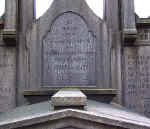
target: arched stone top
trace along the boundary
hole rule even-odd
[[[41,0],[35,0],[36,10],[35,8],[36,15],[36,19],[40,18],[48,9],[51,5],[54,0],[43,0],[45,1]],[[100,17],[103,18],[103,7],[104,3],[103,5],[103,0],[95,0],[93,1],[89,0],[85,0],[88,5],[95,14]],[[40,6],[44,6],[44,8],[40,8],[42,7]],[[41,4],[42,2],[42,5]]]
[[[61,14],[55,19],[54,20],[51,26],[50,30],[45,36],[43,39],[42,46],[42,63],[43,61],[42,70],[42,84],[44,85],[69,86],[73,86],[92,85],[96,85],[96,76],[95,78],[96,73],[95,69],[96,61],[96,36],[88,27],[86,21],[83,17],[76,13],[72,12],[66,12],[62,14]]]
[[[61,14],[67,12],[73,12],[83,17],[87,23],[88,25],[91,29],[95,27],[96,30],[97,27],[95,26],[102,22],[102,20],[94,14],[94,12],[88,7],[87,3],[83,0],[75,0],[77,1],[71,0],[54,0],[51,6],[50,7],[43,16],[40,17],[37,22],[38,22],[40,26],[41,26],[43,27],[39,29],[42,31],[46,30],[48,32],[51,25],[53,21],[57,17]],[[42,35],[40,36],[45,36],[43,35]],[[44,27],[43,25],[44,23]]]
[[[84,0],[54,0],[51,6],[46,13],[33,23],[32,28],[30,28],[27,34],[27,45],[29,45],[30,51],[30,62],[34,62],[29,67],[31,72],[29,76],[33,76],[30,80],[30,85],[39,86],[60,88],[68,86],[82,88],[80,87],[101,88],[105,87],[109,88],[111,82],[105,80],[110,80],[110,47],[108,39],[108,31],[105,22],[95,15],[88,6]],[[74,54],[68,54],[69,51]],[[38,79],[38,82],[33,80]],[[63,63],[62,60],[66,60]],[[63,67],[68,67],[64,69]],[[63,70],[59,70],[62,68]],[[35,64],[37,67],[36,69]]]

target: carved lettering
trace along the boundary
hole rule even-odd
[[[9,110],[7,109],[11,109],[15,107],[15,93],[16,87],[15,89],[16,83],[15,85],[16,77],[16,57],[15,59],[16,55],[15,48],[7,48],[1,47],[0,50],[0,72],[1,70],[0,75],[0,99],[1,97],[0,102],[0,112],[3,112]]]
[[[124,91],[125,95],[125,105],[131,109],[143,113],[147,116],[150,117],[150,93],[149,95],[150,89],[150,56],[148,53],[144,53],[144,48],[141,49],[140,48],[138,53],[135,53],[136,50],[137,52],[136,48],[131,49],[127,48],[125,52],[126,52],[125,60],[126,64],[125,69],[125,87]]]
[[[43,79],[42,80],[42,84],[48,86],[67,86],[67,85],[71,86],[80,85],[80,86],[85,85],[95,85],[96,81],[95,80],[95,69],[96,47],[96,39],[93,32],[89,29],[86,23],[82,17],[74,13],[69,12],[61,15],[54,21],[52,25],[50,30],[44,38],[43,41],[43,54],[42,58],[43,62],[42,71],[43,76],[42,74]]]

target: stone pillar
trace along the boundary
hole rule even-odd
[[[17,0],[6,0],[5,3],[5,20],[3,34],[3,39],[5,42],[5,44],[12,46],[16,45],[16,35],[17,19]]]
[[[2,34],[0,40],[0,112],[5,112],[11,109],[16,107],[16,45],[16,33],[17,15],[17,5],[16,0],[5,0],[5,14],[4,29],[2,30],[0,30]]]
[[[122,9],[122,23],[123,37],[126,43],[127,40],[127,42],[130,41],[134,41],[136,38],[137,31],[136,28],[135,13],[134,6],[134,0],[122,0],[122,5],[121,3]]]
[[[119,28],[120,22],[119,19],[120,21],[119,16],[119,10],[120,12],[119,8],[119,4],[118,0],[104,0],[104,20],[106,21],[109,28],[115,31],[117,30],[118,32]]]
[[[121,82],[121,41],[120,24],[121,24],[120,21],[121,17],[120,16],[121,11],[120,4],[120,0],[104,0],[104,20],[106,21],[109,32],[109,41],[111,48],[111,71],[112,87],[113,89],[117,89],[121,92],[122,91]],[[120,93],[115,101],[118,103],[121,103],[121,97]]]
[[[14,29],[15,31],[16,27],[16,23],[17,17],[16,19],[17,15],[17,0],[5,0],[5,11],[6,9],[5,14],[5,29]]]
[[[28,63],[28,57],[27,53],[28,49],[26,42],[26,34],[28,29],[31,28],[31,23],[33,22],[34,16],[34,0],[19,0],[18,3],[19,7],[18,11],[19,9],[19,34],[18,38],[19,38],[18,48],[18,52],[17,65],[18,63],[17,69],[18,67],[17,74],[17,105],[25,104],[24,103],[23,91],[28,87],[28,76],[26,75],[27,71]]]

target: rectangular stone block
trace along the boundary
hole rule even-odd
[[[150,117],[150,46],[140,46],[138,47],[128,47],[124,48],[124,56],[123,65],[124,69],[123,76],[123,86],[124,104],[125,106],[133,110],[144,114],[148,117]]]
[[[53,96],[52,95],[51,101],[53,106],[55,107],[59,107],[59,106],[61,107],[66,106],[64,107],[74,106],[78,106],[78,107],[82,106],[86,106],[87,104],[87,98],[80,90],[72,89],[63,89],[59,91]]]
[[[3,112],[13,108],[16,106],[16,99],[15,101],[16,97],[16,49],[11,47],[0,47],[0,112]]]

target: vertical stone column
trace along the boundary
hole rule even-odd
[[[19,37],[18,50],[17,65],[18,63],[17,69],[18,67],[17,74],[17,105],[25,104],[24,103],[23,91],[28,88],[28,78],[27,74],[28,66],[28,57],[27,53],[29,49],[26,42],[26,38],[27,28],[28,30],[31,26],[32,21],[33,23],[34,15],[34,0],[19,0],[19,23]]]
[[[137,31],[136,28],[135,14],[134,5],[134,0],[122,0],[122,5],[121,3],[122,9],[122,23],[123,37],[125,41],[125,42],[127,41],[131,41],[129,40],[134,41],[136,38]]]
[[[17,1],[15,0],[5,0],[5,11],[6,9],[5,14],[5,29],[12,29],[10,30],[14,29],[15,31],[16,27],[17,13]]]
[[[16,45],[16,35],[17,19],[17,0],[6,0],[5,3],[5,20],[3,34],[3,40],[4,40],[6,45],[10,45],[12,46]]]
[[[120,21],[121,17],[120,16],[121,10],[120,5],[120,1],[118,0],[104,0],[104,19],[106,22],[108,27],[109,33],[109,41],[111,48],[111,71],[112,87],[113,89],[117,89],[121,92],[122,91],[121,82],[121,41],[120,24],[121,24]],[[121,98],[122,100],[120,93],[115,101],[119,103],[121,103]]]
[[[0,112],[4,112],[16,107],[16,45],[16,32],[17,14],[17,5],[16,0],[5,0],[5,15],[4,30],[2,30],[2,38],[0,38]]]
[[[104,19],[107,23],[108,28],[114,31],[118,31],[119,29],[120,22],[119,15],[119,4],[118,0],[104,0]]]

